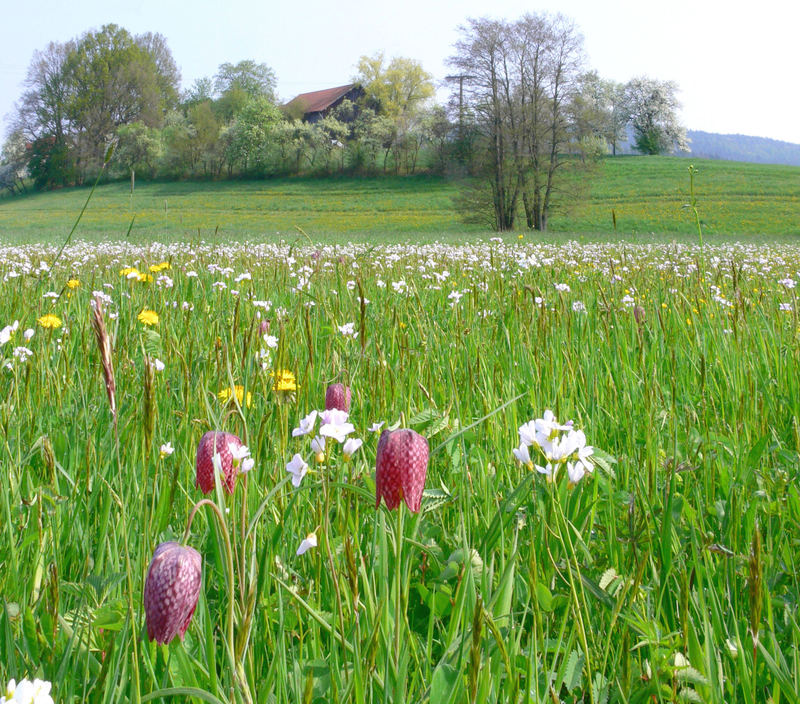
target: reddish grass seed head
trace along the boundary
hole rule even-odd
[[[339,383],[329,385],[326,391],[325,402],[325,409],[330,410],[334,409],[349,412],[351,403],[351,388]]]
[[[198,446],[196,460],[196,486],[200,488],[205,495],[214,490],[214,464],[213,459],[215,452],[220,455],[220,462],[224,475],[223,485],[228,493],[232,493],[235,487],[238,469],[234,464],[230,445],[236,448],[242,446],[241,440],[234,434],[218,431],[209,431],[203,435]]]
[[[182,640],[197,606],[201,582],[202,559],[199,553],[191,547],[184,547],[175,542],[163,542],[156,548],[148,570],[144,590],[144,605],[148,638],[162,644],[169,644],[177,634]]]
[[[397,507],[402,499],[413,513],[419,512],[426,477],[429,455],[428,440],[411,429],[399,429],[393,431],[387,430],[382,433],[377,447],[376,468],[376,509],[380,506],[381,498],[385,501],[388,509],[392,510]]]

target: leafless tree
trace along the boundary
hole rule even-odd
[[[449,63],[462,74],[471,76],[464,87],[464,98],[487,145],[487,173],[490,177],[495,225],[499,231],[513,229],[519,203],[521,199],[527,226],[532,229],[545,230],[560,169],[564,161],[570,136],[568,128],[568,107],[583,61],[582,38],[571,21],[561,15],[527,14],[513,23],[483,18],[470,20],[460,28],[461,36]]]

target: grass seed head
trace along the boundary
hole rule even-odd
[[[116,388],[112,357],[112,350],[103,312],[102,302],[99,297],[95,297],[92,304],[93,310],[91,322],[100,354],[104,380],[111,410],[115,425],[117,421],[117,413],[115,395]]]
[[[177,634],[183,639],[197,605],[201,582],[202,559],[199,553],[191,547],[184,547],[175,542],[163,542],[156,548],[148,570],[144,590],[144,604],[148,638],[162,644],[169,644]]]
[[[376,468],[376,509],[380,506],[381,498],[385,501],[388,508],[393,511],[403,499],[411,512],[419,512],[427,471],[429,455],[429,447],[427,439],[410,429],[399,429],[393,431],[387,430],[382,433],[377,447]]]

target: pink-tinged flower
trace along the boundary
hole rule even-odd
[[[351,401],[351,388],[339,383],[329,385],[326,391],[325,404],[325,409],[328,410],[334,409],[349,412]]]
[[[353,424],[348,421],[348,412],[336,409],[324,410],[320,415],[321,423],[319,431],[319,435],[335,439],[337,442],[342,443],[346,440],[347,436],[355,430]]]
[[[238,462],[234,463],[234,455],[244,443],[234,434],[218,431],[209,431],[203,435],[198,446],[196,461],[196,486],[200,488],[205,495],[214,490],[214,456],[218,455],[219,468],[223,474],[223,485],[229,493],[233,492],[238,472]]]
[[[185,547],[175,542],[163,542],[156,548],[148,570],[144,590],[144,604],[148,638],[162,644],[169,644],[177,634],[183,639],[197,605],[201,583],[202,559],[199,553],[191,547]]]
[[[353,438],[348,438],[344,444],[342,448],[342,453],[345,460],[349,461],[353,454],[362,446],[363,442],[361,439]]]
[[[296,551],[296,555],[298,556],[302,555],[310,549],[317,547],[318,543],[317,537],[315,533],[310,533],[306,538],[302,540],[299,546]]]
[[[393,510],[403,499],[411,512],[419,512],[427,471],[429,455],[428,440],[411,429],[399,429],[393,431],[387,430],[382,433],[377,447],[376,468],[376,509],[380,506],[381,498],[385,501],[388,509]]]
[[[293,429],[292,433],[292,437],[297,437],[311,433],[314,429],[318,413],[315,409],[309,414],[300,420],[299,427]]]
[[[292,483],[295,488],[299,487],[303,478],[309,470],[309,467],[300,454],[296,453],[292,458],[292,460],[286,465],[286,469],[292,476]]]
[[[317,463],[321,463],[325,460],[326,440],[323,436],[315,436],[311,442],[311,448],[315,456],[315,460]]]

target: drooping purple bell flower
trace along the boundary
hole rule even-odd
[[[197,605],[201,584],[202,558],[195,549],[171,541],[158,544],[149,566],[144,589],[144,605],[148,638],[162,644],[169,644],[177,634],[183,639]]]

